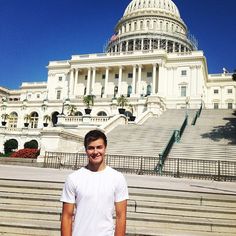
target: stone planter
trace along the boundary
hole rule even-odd
[[[85,110],[85,114],[87,115],[91,115],[90,114],[92,110],[93,109],[87,108]]]
[[[6,126],[7,122],[6,121],[2,121],[2,126]]]
[[[125,109],[124,108],[120,108],[118,109],[119,113],[120,114],[124,114],[125,113]]]

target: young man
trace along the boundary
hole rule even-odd
[[[88,159],[88,163],[86,167],[83,167],[69,175],[66,181],[61,198],[63,205],[61,224],[61,236],[125,236],[126,224],[126,214],[128,194],[127,184],[123,175],[119,172],[105,165],[105,156],[107,144],[107,139],[104,133],[98,130],[92,130],[86,134],[84,141],[85,148]],[[113,216],[114,207],[116,214],[116,220],[115,227],[114,229]],[[74,208],[76,211],[73,218]]]

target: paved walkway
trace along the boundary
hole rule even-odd
[[[200,180],[182,179],[166,177],[154,176],[144,176],[125,174],[126,179],[129,186],[141,187],[154,188],[174,190],[188,191],[203,192],[222,193],[226,193],[236,195],[236,182],[223,182]],[[5,179],[13,179],[34,180],[60,182],[64,182],[66,178],[73,170],[54,169],[44,168],[28,167],[8,165],[0,165],[0,178]]]

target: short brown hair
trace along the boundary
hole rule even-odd
[[[107,146],[107,138],[105,134],[103,132],[99,130],[92,130],[88,132],[85,136],[84,141],[84,146],[86,150],[88,146],[91,142],[92,142],[97,140],[101,138],[102,139],[103,139],[105,147]]]

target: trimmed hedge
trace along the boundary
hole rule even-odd
[[[25,148],[26,149],[21,149],[11,154],[11,157],[20,158],[38,158],[36,157],[40,154],[40,150],[39,149]]]
[[[29,148],[34,149],[38,149],[38,142],[36,140],[32,140],[30,141],[25,143],[24,145],[24,149]]]
[[[11,139],[7,140],[4,144],[4,153],[7,154],[12,152],[13,150],[18,148],[18,144],[17,140],[13,139]]]

